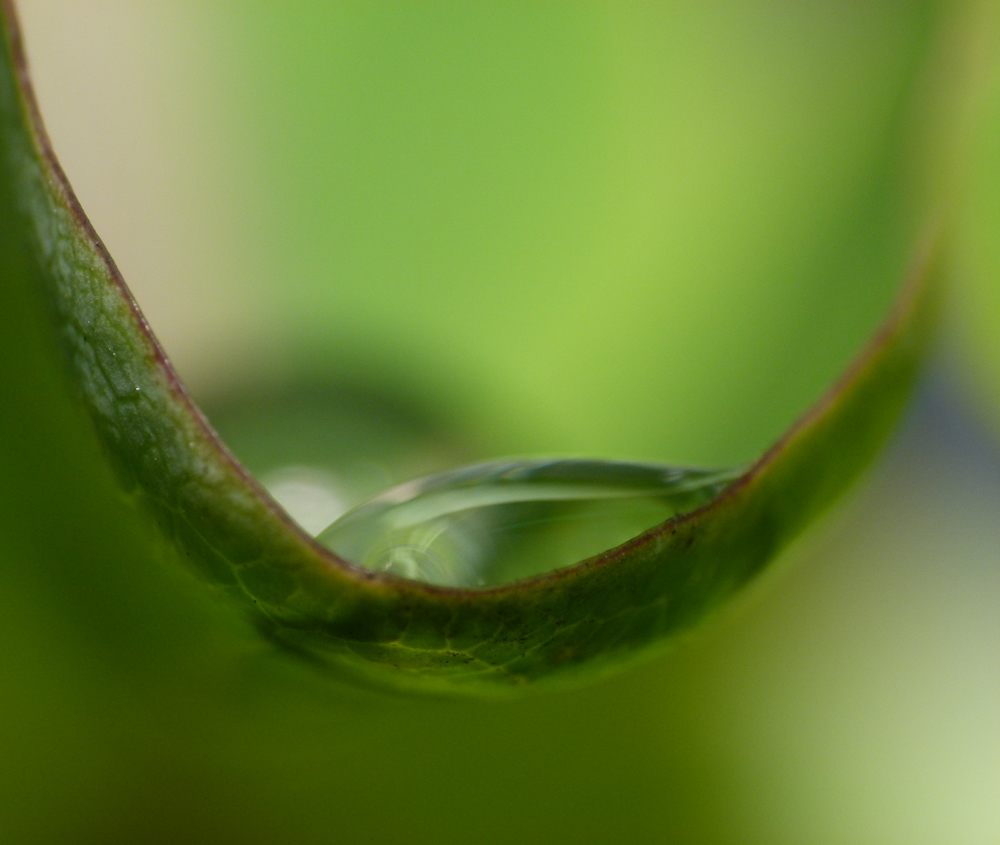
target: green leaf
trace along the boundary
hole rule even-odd
[[[157,530],[148,544],[151,557],[162,549],[193,566],[207,582],[248,613],[258,629],[298,653],[362,677],[402,687],[504,693],[541,681],[568,681],[614,668],[694,625],[750,581],[863,470],[876,453],[900,414],[931,337],[936,311],[935,279],[938,238],[929,236],[891,316],[847,374],[748,471],[705,506],[675,518],[597,557],[543,576],[487,589],[446,589],[365,571],[336,558],[300,529],[229,452],[190,399],[73,194],[48,144],[32,97],[13,13],[5,2],[0,77],[0,210],[5,284],[24,331],[43,343],[56,336],[68,365],[73,394],[86,411],[130,501],[130,513],[151,515]],[[61,386],[55,363],[41,357],[44,378]],[[49,313],[33,310],[30,297],[42,291]]]
[[[997,272],[1000,267],[1000,192],[1000,157],[997,152],[1000,135],[1000,82],[995,54],[991,53],[982,59],[990,71],[983,95],[982,116],[972,133],[970,173],[963,196],[956,253],[959,266],[956,276],[955,316],[960,330],[955,333],[955,339],[972,395],[981,405],[993,427],[1000,425],[1000,333],[996,330],[1000,319],[1000,287],[997,283]]]

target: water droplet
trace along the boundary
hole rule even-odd
[[[681,469],[649,464],[591,460],[513,460],[476,465],[443,473],[394,487],[336,520],[317,537],[319,542],[355,565],[441,586],[482,587],[506,583],[572,565],[621,544],[678,513],[688,512],[711,500],[740,472]]]

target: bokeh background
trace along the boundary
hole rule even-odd
[[[97,559],[2,573],[0,628],[0,839],[13,842],[411,842],[1000,843],[1000,81],[994,10],[989,4],[932,2],[424,3],[19,0],[41,110],[70,180],[180,372],[231,446],[306,521],[322,521],[393,482],[475,459],[511,454],[593,455],[724,467],[753,459],[833,380],[884,314],[938,198],[957,198],[947,330],[909,418],[868,481],[796,546],[747,598],[654,661],[593,687],[501,704],[383,696],[337,687],[261,645],[240,647],[194,579],[149,560],[109,573]]]

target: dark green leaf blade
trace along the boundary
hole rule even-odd
[[[312,656],[400,686],[503,692],[540,680],[566,679],[612,667],[696,623],[753,577],[869,463],[900,413],[930,339],[935,311],[933,238],[888,322],[844,379],[749,471],[709,505],[668,522],[603,555],[546,576],[486,590],[443,589],[366,572],[337,559],[298,528],[226,449],[190,400],[67,183],[47,142],[30,89],[11,4],[5,0],[0,79],[0,147],[6,239],[20,245],[27,265],[16,271],[44,289],[54,315],[50,330],[65,349],[73,384],[138,511],[152,515],[170,546],[259,622],[272,636]]]

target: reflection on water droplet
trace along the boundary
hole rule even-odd
[[[454,470],[395,487],[341,517],[317,536],[318,541],[346,560],[363,567],[441,586],[478,587],[502,584],[571,565],[615,547],[675,515],[695,509],[715,497],[740,472],[679,469],[649,464],[588,460],[521,460],[495,462]]]

